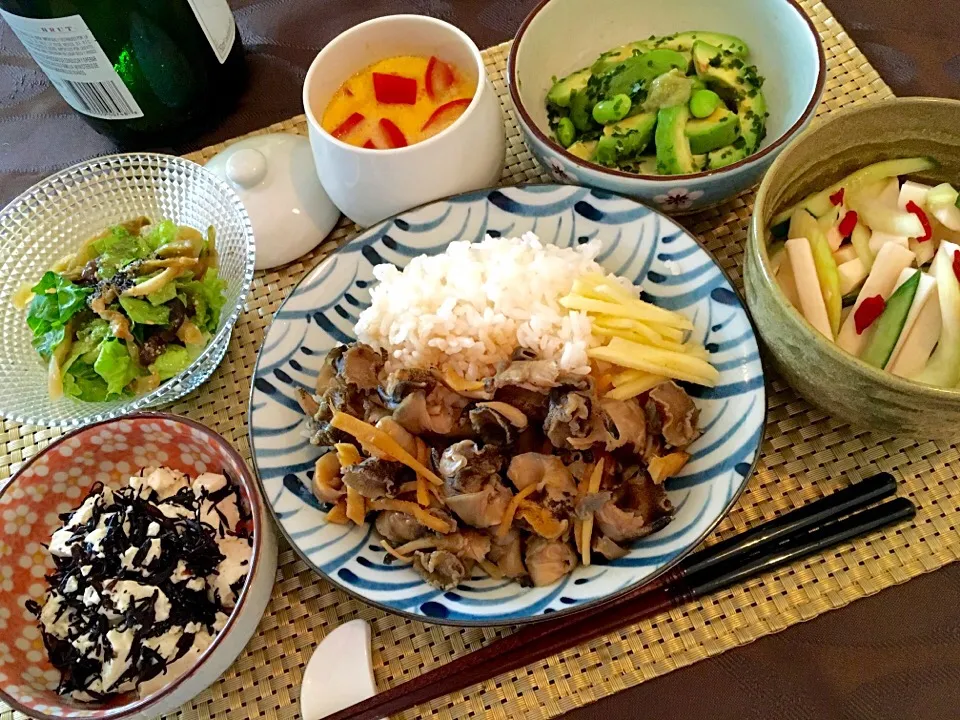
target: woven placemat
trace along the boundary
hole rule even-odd
[[[799,399],[783,381],[771,374],[769,385],[769,427],[761,461],[738,505],[723,522],[713,540],[732,534],[881,469],[893,472],[901,481],[900,494],[909,496],[922,508],[914,524],[873,536],[671,612],[599,640],[405,713],[403,718],[549,718],[664,673],[756,639],[944,565],[960,556],[960,536],[953,527],[960,516],[960,451],[948,443],[918,442],[854,432]],[[210,689],[169,717],[183,720],[236,717],[288,720],[298,717],[297,702],[302,671],[313,647],[335,626],[358,617],[372,622],[376,683],[384,689],[478,647],[508,630],[442,628],[384,613],[346,595],[316,575],[284,545],[274,595],[256,635],[237,662]],[[356,230],[344,221],[323,245],[297,263],[256,276],[246,310],[237,325],[226,359],[205,387],[171,409],[215,428],[249,458],[246,417],[250,378],[257,351],[273,313],[302,275]],[[890,97],[892,93],[822,3],[799,0],[816,24],[825,48],[829,74],[820,114],[851,104]],[[712,210],[683,218],[681,222],[702,239],[737,283],[741,283],[740,264],[753,197],[752,190]],[[548,179],[523,145],[509,102],[504,77],[508,44],[485,50],[488,71],[503,104],[507,127],[508,161],[502,180],[504,184]],[[45,445],[58,431],[6,424],[0,425],[0,478],[14,471],[20,462]],[[306,133],[302,116],[261,130]],[[224,148],[219,144],[189,156],[202,163]],[[0,720],[10,720],[14,714],[0,710]]]

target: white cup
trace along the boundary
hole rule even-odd
[[[496,185],[504,166],[505,132],[498,98],[485,72],[483,60],[476,45],[458,28],[431,17],[415,15],[391,15],[364,22],[334,38],[314,59],[304,81],[303,98],[311,147],[320,181],[335,205],[348,217],[361,226],[368,226],[403,211],[443,197]],[[477,84],[477,89],[466,111],[445,130],[421,142],[397,149],[367,149],[344,143],[323,129],[319,119],[336,90],[352,75],[379,60],[400,55],[435,56],[454,65]]]

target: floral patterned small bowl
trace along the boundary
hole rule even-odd
[[[815,28],[796,0],[724,0],[672,0],[669,4],[649,0],[542,0],[523,22],[512,45],[507,70],[510,95],[528,147],[555,180],[561,183],[583,185],[634,197],[668,214],[690,212],[716,205],[757,184],[778,153],[812,121],[823,92],[826,75],[825,57]],[[629,173],[583,161],[552,141],[545,105],[545,96],[555,79],[592,63],[603,51],[653,35],[665,35],[688,30],[710,31],[738,35],[751,47],[750,61],[766,79],[763,89],[768,105],[767,136],[756,153],[725,168],[687,175],[666,176]]]
[[[183,704],[215,681],[231,664],[254,633],[271,594],[277,565],[276,537],[251,471],[236,450],[218,434],[193,420],[161,413],[142,413],[93,424],[57,439],[23,465],[14,477],[0,486],[0,701],[40,720],[67,718],[125,719],[158,717]],[[43,576],[55,568],[45,545],[61,523],[58,515],[76,508],[94,481],[118,488],[141,467],[167,465],[193,476],[205,471],[225,471],[238,483],[252,516],[254,541],[250,572],[229,620],[193,669],[148,697],[124,696],[108,704],[76,703],[55,693],[60,673],[51,666],[34,616],[25,608],[27,600],[42,602],[47,586]]]

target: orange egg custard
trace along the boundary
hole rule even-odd
[[[458,68],[435,57],[397,56],[378,61],[349,78],[335,93],[323,113],[322,128],[344,142],[361,147],[373,149],[399,148],[420,142],[440,132],[460,117],[470,103],[476,90],[476,83],[464,75]]]

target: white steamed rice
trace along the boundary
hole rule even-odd
[[[379,283],[371,289],[371,306],[360,314],[356,327],[358,340],[388,351],[388,370],[400,367],[441,368],[448,366],[470,381],[493,375],[496,364],[507,359],[518,345],[534,351],[543,359],[554,359],[566,373],[587,374],[590,370],[587,350],[598,345],[586,313],[565,310],[557,301],[571,291],[575,279],[592,272],[607,276],[633,290],[633,286],[607,273],[595,260],[602,247],[597,240],[570,249],[542,243],[529,231],[520,238],[487,238],[480,243],[452,242],[443,254],[415,257],[402,272],[390,264],[376,266],[372,271]]]

